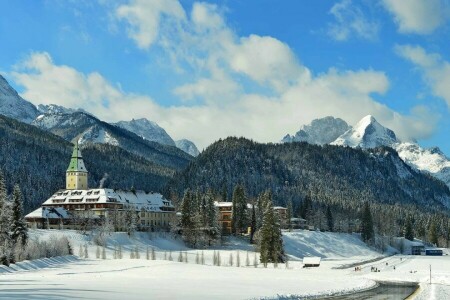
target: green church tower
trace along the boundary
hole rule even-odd
[[[88,189],[88,172],[84,164],[82,156],[81,151],[77,142],[74,146],[69,166],[66,172],[66,189],[73,190],[84,190]]]

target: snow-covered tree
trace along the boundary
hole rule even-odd
[[[0,173],[0,264],[9,265],[10,262],[13,255],[12,246],[13,248],[13,243],[11,238],[11,234],[12,214],[10,202],[8,200],[5,182],[3,175],[3,173]]]
[[[286,216],[287,220],[286,221],[287,229],[290,231],[292,231],[292,227],[291,220],[293,216],[293,211],[292,200],[289,200],[288,202]]]
[[[259,245],[260,253],[260,260],[266,267],[269,262],[284,262],[284,253],[283,244],[280,225],[278,218],[274,212],[273,207],[271,196],[271,192],[266,192],[264,196],[265,208],[263,218],[263,222],[262,226],[260,230]]]
[[[28,238],[28,232],[26,224],[23,218],[23,201],[22,194],[18,185],[15,185],[13,193],[12,214],[11,235],[12,241],[15,245],[19,240],[24,247],[27,242]]]
[[[124,222],[126,231],[129,237],[130,236],[134,234],[134,233],[137,229],[137,216],[136,212],[133,207],[129,206],[131,207],[127,207],[125,211]]]
[[[234,190],[233,194],[232,203],[232,220],[231,225],[233,234],[240,234],[247,231],[246,230],[249,224],[249,221],[247,209],[247,198],[245,194],[245,190],[243,186],[237,185]]]

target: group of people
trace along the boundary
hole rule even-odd
[[[360,271],[363,269],[359,266],[356,266],[354,270],[356,273],[356,271]]]
[[[371,272],[380,272],[380,271],[377,267],[373,267],[372,265],[371,270]]]

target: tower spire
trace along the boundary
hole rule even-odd
[[[71,159],[66,173],[66,189],[88,189],[87,180],[88,176],[88,172],[84,164],[84,163],[79,145],[77,140],[74,146],[72,153]]]

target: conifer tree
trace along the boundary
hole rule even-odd
[[[373,221],[371,212],[370,207],[368,202],[365,202],[364,205],[362,213],[361,232],[361,237],[363,241],[367,243],[373,241],[374,235]]]
[[[432,220],[429,227],[428,236],[430,243],[435,244],[433,245],[438,245],[438,237],[436,221],[434,220]]]
[[[240,234],[246,231],[249,221],[248,223],[247,203],[247,199],[245,195],[245,190],[243,186],[237,185],[234,190],[233,194],[232,203],[232,230],[233,234]]]
[[[292,225],[291,220],[293,216],[293,213],[292,200],[289,200],[288,202],[286,216],[287,220],[286,221],[287,229],[290,231],[292,231]]]
[[[260,233],[260,242],[259,246],[260,250],[260,260],[266,267],[268,262],[283,262],[284,258],[283,242],[282,241],[281,230],[279,221],[273,210],[273,206],[270,192],[265,192],[265,201],[266,205],[264,211],[263,222]]]
[[[253,244],[254,242],[254,236],[257,229],[256,210],[256,203],[254,203],[252,204],[251,215],[251,222],[250,227],[251,225],[250,239],[250,243]]]
[[[11,206],[8,200],[7,195],[6,187],[4,178],[2,173],[0,173],[0,264],[9,265],[11,258],[13,254],[13,243],[11,239],[11,214],[12,216]]]
[[[414,234],[412,225],[412,221],[410,217],[407,217],[406,220],[404,230],[404,237],[409,240],[412,241],[414,240]]]
[[[327,206],[326,215],[328,230],[332,232],[334,231],[334,221],[333,216],[331,211],[330,206]]]
[[[13,213],[12,219],[11,234],[12,241],[15,245],[20,239],[22,247],[26,245],[28,237],[28,232],[26,224],[23,218],[23,201],[22,194],[18,185],[15,185],[13,193],[12,213]]]

